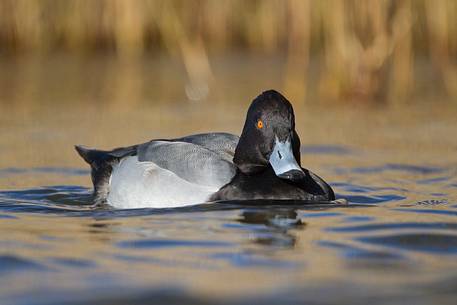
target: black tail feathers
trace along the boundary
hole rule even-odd
[[[91,164],[94,158],[93,158],[92,154],[93,150],[87,148],[81,145],[75,145],[75,148],[79,155],[89,164]]]
[[[109,154],[109,152],[87,148],[87,147],[76,145],[75,148],[78,153],[91,167],[91,176],[94,187],[94,194],[96,203],[101,203],[105,201],[108,194],[108,190],[109,178],[111,174],[113,165],[120,159]]]
[[[114,165],[118,163],[122,158],[135,155],[137,150],[137,145],[115,149],[110,151],[107,151],[92,149],[79,145],[75,145],[75,148],[78,153],[91,167],[91,176],[94,187],[95,202],[100,203],[106,200],[109,190],[109,181],[111,174]]]
[[[110,155],[109,152],[93,149],[91,149],[81,145],[75,145],[75,148],[78,153],[93,169],[97,169],[101,167],[105,164],[109,164],[118,159],[114,156]]]

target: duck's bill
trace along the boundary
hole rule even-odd
[[[279,178],[291,180],[296,181],[302,180],[306,175],[298,164],[294,156],[291,143],[289,139],[283,142],[281,142],[276,136],[274,147],[269,159],[269,161],[275,173]]]

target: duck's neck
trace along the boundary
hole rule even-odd
[[[259,148],[255,143],[256,142],[250,140],[248,136],[241,136],[237,146],[235,150],[233,161],[237,166],[241,172],[247,175],[251,175],[263,171],[269,165],[268,160],[264,157]]]

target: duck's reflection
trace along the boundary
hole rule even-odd
[[[295,209],[263,209],[254,209],[244,210],[241,214],[238,220],[241,223],[247,224],[264,225],[264,230],[254,230],[252,237],[252,241],[257,244],[274,247],[285,248],[292,248],[296,245],[297,239],[295,235],[289,231],[291,230],[302,229],[307,225],[299,218]]]

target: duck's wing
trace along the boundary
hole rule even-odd
[[[90,165],[99,165],[126,157],[133,156],[138,154],[138,148],[142,146],[142,151],[149,145],[158,141],[175,143],[176,142],[184,142],[200,146],[217,154],[222,158],[232,161],[235,150],[239,137],[235,135],[227,133],[206,133],[202,134],[196,134],[170,140],[161,139],[157,139],[141,144],[124,147],[116,148],[110,151],[101,150],[89,148],[81,145],[76,145],[75,148],[82,158]]]
[[[230,182],[236,172],[236,168],[231,159],[230,154],[223,149],[217,150],[211,150],[201,145],[188,142],[174,141],[153,141],[139,145],[137,149],[138,162],[150,162],[161,168],[169,171],[181,178],[191,183],[207,187],[219,188]]]
[[[206,133],[202,134],[198,134],[187,136],[173,140],[173,141],[190,143],[201,146],[220,155],[230,161],[232,161],[239,138],[238,136],[228,133]]]

